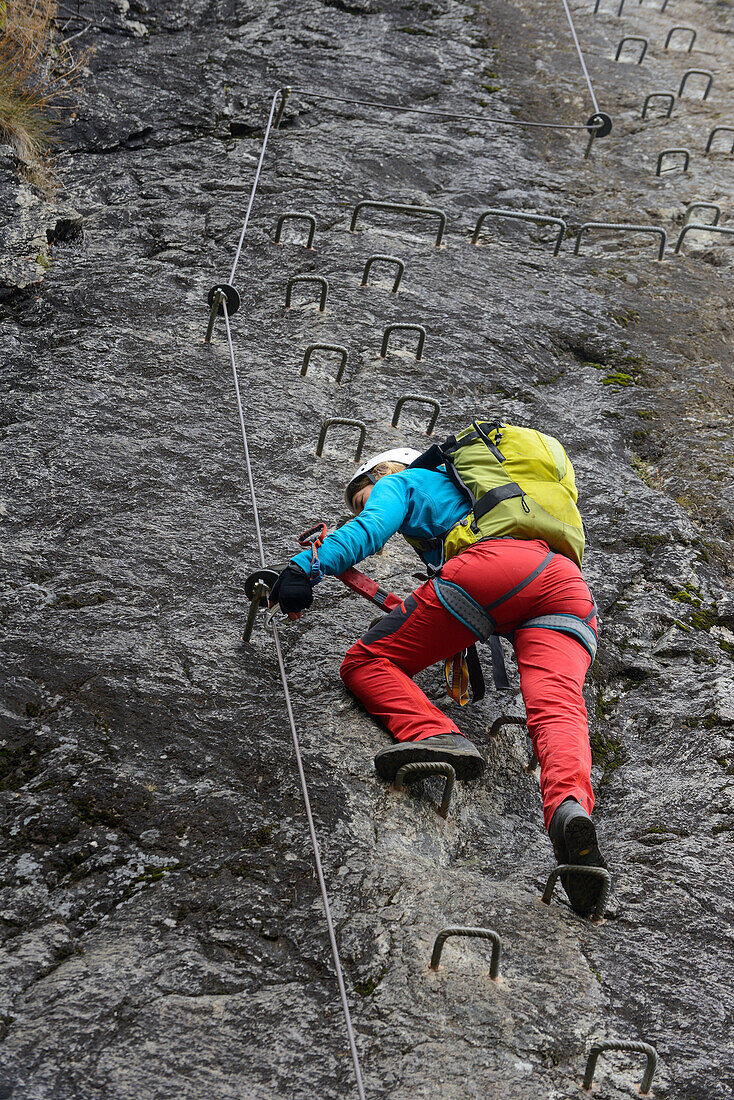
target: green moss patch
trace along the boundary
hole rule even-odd
[[[355,981],[354,987],[359,996],[364,997],[371,996],[375,991],[383,979],[387,971],[387,966],[384,966],[378,976],[362,981]]]

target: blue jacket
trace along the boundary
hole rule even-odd
[[[457,489],[443,470],[408,469],[399,473],[384,476],[375,483],[362,513],[327,537],[318,552],[321,569],[325,575],[337,575],[381,549],[392,535],[398,532],[412,538],[427,540],[441,538],[471,510],[466,497]],[[290,559],[309,575],[311,564],[311,551],[304,551]],[[423,561],[436,566],[442,564],[442,550],[440,546],[429,552],[420,553]]]

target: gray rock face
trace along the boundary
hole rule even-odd
[[[521,728],[487,732],[499,715],[523,715],[518,685],[457,716],[489,761],[484,780],[458,788],[449,821],[435,814],[433,780],[398,797],[375,778],[371,757],[387,740],[338,682],[339,659],[374,613],[333,580],[321,585],[311,613],[281,633],[368,1097],[563,1098],[579,1095],[587,1047],[594,1038],[647,1039],[661,1055],[653,1093],[676,1100],[722,1100],[731,1096],[731,824],[734,623],[730,587],[732,523],[731,246],[712,235],[689,236],[682,255],[657,263],[650,237],[598,233],[552,257],[553,229],[487,220],[476,248],[470,238],[480,210],[492,205],[564,216],[572,233],[591,220],[662,224],[674,244],[688,201],[718,201],[732,226],[731,156],[703,151],[712,126],[732,121],[732,4],[681,0],[664,13],[646,5],[576,17],[600,101],[616,125],[584,161],[585,133],[513,129],[309,101],[302,89],[466,113],[583,122],[592,111],[560,6],[547,0],[480,8],[457,0],[180,4],[125,0],[103,16],[83,1],[69,32],[95,21],[93,69],[61,160],[65,207],[47,207],[20,185],[2,161],[3,547],[1,1001],[0,1097],[10,1100],[255,1100],[356,1095],[271,637],[261,625],[243,649],[244,578],[258,563],[224,328],[205,347],[206,293],[231,267],[274,89],[286,82],[295,89],[270,147],[236,279],[244,302],[232,325],[267,553],[279,561],[293,552],[295,534],[322,516],[337,523],[354,440],[335,428],[320,459],[313,453],[321,420],[334,415],[365,420],[369,449],[425,442],[423,410],[408,405],[397,430],[389,423],[399,395],[421,393],[441,400],[437,437],[489,412],[558,434],[575,462],[589,541],[586,570],[603,615],[601,652],[588,684],[599,832],[616,882],[605,923],[576,919],[558,891],[549,909],[538,900],[553,862]],[[489,946],[479,940],[449,939],[439,973],[427,969],[435,933],[448,924],[491,926],[503,936],[502,983],[488,980]],[[429,222],[367,212],[350,235],[350,210],[363,197],[441,207],[449,220],[442,249]],[[708,101],[691,87],[668,119],[639,117],[647,92],[676,87],[688,67],[716,72]],[[643,1074],[640,1056],[602,1054],[595,1093],[611,1100],[632,1095]],[[398,592],[413,587],[410,551],[392,544],[365,569]],[[380,360],[381,333],[390,321],[420,322],[429,334],[419,363],[407,338]],[[341,385],[326,357],[299,376],[304,347],[314,341],[346,344],[350,359]],[[284,310],[285,283],[292,273],[325,275],[331,286],[325,314],[303,288]],[[407,273],[396,297],[386,268],[361,288],[362,266],[375,251],[403,258]],[[287,209],[316,215],[314,252],[292,226],[273,244],[275,220]],[[652,44],[642,66],[612,61],[622,34],[646,34]],[[654,176],[660,150],[689,146],[691,171]],[[676,22],[699,30],[693,54],[662,44]],[[435,668],[420,677],[433,699],[443,697]],[[51,265],[37,269],[37,242],[46,242]]]

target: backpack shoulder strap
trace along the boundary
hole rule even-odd
[[[424,452],[409,465],[406,469],[436,469],[447,462],[447,458],[444,452],[444,448],[456,437],[450,437],[444,445],[434,444],[428,450]]]
[[[435,470],[442,466],[446,468],[446,474],[459,491],[465,496],[469,508],[473,508],[476,499],[470,489],[465,485],[458,472],[452,459],[450,451],[452,446],[456,444],[456,437],[452,436],[441,445],[435,444],[413,461],[406,469],[424,469]]]

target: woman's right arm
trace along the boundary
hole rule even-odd
[[[407,515],[409,503],[407,481],[398,474],[383,476],[378,480],[369,496],[363,511],[356,517],[327,537],[318,552],[321,569],[325,575],[337,575],[380,550],[392,535],[400,529]],[[311,565],[311,551],[307,550],[293,557],[291,561],[302,568],[308,576]]]

